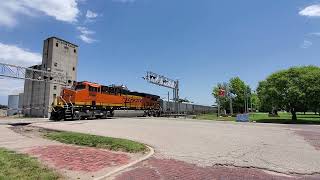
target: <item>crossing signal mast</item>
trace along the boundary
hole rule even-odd
[[[218,93],[218,97],[226,98],[229,99],[230,110],[230,114],[232,117],[233,113],[233,99],[237,96],[231,92],[231,89],[229,84],[225,83],[224,83],[223,87],[219,87]],[[217,99],[218,103],[218,117],[220,117],[220,109],[221,103],[220,105],[220,100],[219,98]]]
[[[179,98],[179,80],[174,80],[166,77],[162,75],[160,75],[156,73],[148,71],[145,77],[142,78],[144,79],[150,83],[153,84],[164,87],[169,88],[173,90],[173,99],[175,103],[175,109],[178,114],[180,113]]]

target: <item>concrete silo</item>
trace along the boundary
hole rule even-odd
[[[7,115],[10,116],[17,114],[19,111],[19,95],[9,95],[8,98],[8,108]]]

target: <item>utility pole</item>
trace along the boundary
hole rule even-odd
[[[218,108],[218,112],[217,116],[220,117],[220,100],[218,96],[217,98]]]
[[[232,100],[232,96],[230,94],[229,98],[230,104],[230,113],[232,117],[233,114],[233,109]]]
[[[177,109],[177,104],[176,93],[176,89],[173,89],[173,100],[174,104],[173,107],[173,111],[176,111]]]
[[[232,99],[231,89],[229,84],[226,84],[226,88],[227,92],[226,93],[228,94],[226,94],[229,99],[230,113],[232,117],[233,114],[233,106],[232,102],[233,104]]]
[[[244,95],[244,113],[247,113],[247,105],[246,94],[246,90],[245,88]]]
[[[168,96],[167,107],[167,111],[170,110],[170,106],[169,108],[170,104],[170,92],[168,90]]]
[[[245,113],[249,113],[249,95],[247,89],[245,89]]]
[[[252,95],[250,95],[250,100],[251,112],[253,112],[253,106],[252,99]]]
[[[179,82],[177,79],[176,84],[176,89],[175,87],[176,91],[176,93],[177,103],[176,101],[177,105],[177,111],[179,115],[180,113],[180,105],[179,90]]]
[[[248,94],[246,94],[246,105],[247,107],[246,108],[248,114],[249,110],[249,104],[247,103],[249,103],[248,99],[249,101]]]

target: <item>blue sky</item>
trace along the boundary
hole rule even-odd
[[[180,80],[182,98],[187,98],[199,104],[211,105],[215,102],[211,95],[212,87],[219,82],[228,81],[231,77],[238,76],[255,89],[258,82],[266,78],[272,72],[292,66],[305,65],[320,65],[320,1],[295,0],[267,1],[247,0],[243,1],[219,0],[82,0],[49,0],[45,1],[35,0],[18,0],[0,4],[0,61],[23,65],[30,65],[41,60],[42,46],[43,40],[50,36],[57,36],[79,45],[78,80],[87,80],[104,84],[125,84],[132,90],[147,92],[165,97],[169,90],[146,83],[141,77],[149,70]],[[6,94],[16,93],[21,90],[22,82],[15,80],[0,79],[0,104],[7,104]]]

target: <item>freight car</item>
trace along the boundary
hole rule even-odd
[[[217,111],[217,107],[215,106],[209,106],[201,105],[186,103],[179,103],[179,110],[180,114],[191,115],[203,114],[212,113],[216,113]],[[176,106],[175,102],[169,101],[171,102],[165,101],[163,101],[159,104],[161,104],[162,113],[165,114],[176,114]]]
[[[143,110],[146,116],[160,116],[161,112],[160,102],[161,100],[159,96],[143,93],[130,91],[124,87],[120,86],[106,86],[85,81],[83,82],[76,82],[72,88],[64,88],[61,93],[61,96],[58,97],[53,101],[50,119],[57,121],[64,119],[65,120],[72,120],[87,119],[104,118],[109,117],[114,115],[114,110]]]

